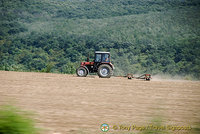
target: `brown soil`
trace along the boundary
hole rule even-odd
[[[189,125],[193,126],[200,121],[200,82],[188,81],[168,81],[154,80],[150,81],[136,80],[129,80],[126,78],[119,78],[113,77],[109,79],[98,78],[97,76],[91,76],[84,78],[77,77],[72,75],[43,73],[21,72],[12,72],[0,71],[0,104],[13,104],[23,109],[36,113],[35,118],[39,127],[43,128],[42,133],[47,134],[59,133],[62,134],[78,134],[76,133],[84,134],[105,133],[100,130],[100,126],[102,123],[106,123],[110,125],[109,133],[127,133],[127,130],[113,130],[113,124],[118,126],[122,124],[129,126],[131,125],[144,126],[151,124],[153,120],[158,118],[162,120],[162,125],[179,125],[177,126]],[[140,131],[132,130],[128,132],[137,133]],[[189,133],[189,131],[185,131],[184,132]],[[178,133],[171,131],[169,132]]]

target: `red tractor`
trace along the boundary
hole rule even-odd
[[[89,59],[88,57],[87,62],[81,62],[81,63],[80,67],[76,70],[77,76],[81,77],[85,77],[90,73],[97,73],[99,77],[104,78],[110,78],[113,72],[114,67],[112,63],[111,62],[110,56],[110,52],[107,52],[95,51],[95,57],[94,61],[90,62],[89,63]]]

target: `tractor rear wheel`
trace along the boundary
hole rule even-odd
[[[102,78],[110,78],[112,74],[112,70],[113,71],[111,67],[110,66],[106,64],[103,64],[99,66],[98,71],[98,76]]]
[[[82,77],[86,77],[88,74],[87,70],[85,70],[87,69],[83,67],[79,67],[76,71],[77,76]]]

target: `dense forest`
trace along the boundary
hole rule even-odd
[[[39,71],[44,72],[67,73],[74,74],[81,61],[85,61],[89,53],[92,60],[94,51],[110,51],[113,63],[115,67],[114,75],[120,75],[128,73],[132,73],[136,74],[143,73],[159,74],[180,75],[184,77],[188,77],[200,79],[200,0],[106,0],[0,0],[0,70],[15,71]]]

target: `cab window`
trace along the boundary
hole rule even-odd
[[[95,62],[101,62],[101,54],[96,54],[96,57]]]
[[[102,62],[110,62],[110,55],[108,54],[103,54],[102,57]]]

